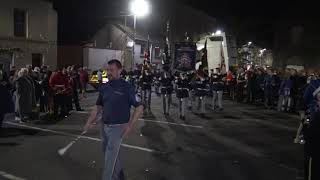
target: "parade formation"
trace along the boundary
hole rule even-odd
[[[91,2],[82,4],[75,16],[67,18],[68,13],[63,12],[59,23],[66,18],[69,25],[77,16],[82,28],[70,30],[59,24],[55,4],[59,1],[34,0],[29,4],[19,0],[0,2],[1,18],[10,25],[4,25],[0,33],[0,179],[19,180],[89,180],[93,179],[112,180],[213,180],[291,180],[295,179],[320,180],[320,79],[319,62],[309,65],[306,57],[312,58],[307,47],[298,49],[299,42],[304,46],[317,42],[313,36],[310,44],[301,37],[312,31],[297,23],[290,29],[286,24],[282,31],[291,36],[292,45],[289,38],[280,40],[282,35],[273,32],[273,49],[259,47],[258,42],[248,41],[248,37],[235,37],[243,33],[240,28],[230,29],[217,24],[217,20],[194,8],[169,1],[156,4],[153,9],[158,13],[150,14],[151,6],[147,0],[133,0],[124,11],[118,9],[128,2],[118,2],[110,6],[110,12],[82,12]],[[85,15],[95,25],[83,31]],[[70,36],[60,42],[57,38],[59,28],[59,35],[69,32]],[[76,31],[87,39],[69,40],[76,37]],[[286,54],[281,52],[280,48],[298,51]],[[150,15],[150,20],[140,22],[140,18]],[[304,59],[298,56],[305,51],[309,53]],[[67,6],[68,12],[76,3],[72,2]],[[289,42],[283,47],[279,46],[281,41]],[[217,2],[209,7],[220,7]],[[257,17],[256,21],[265,22]]]
[[[318,121],[320,110],[319,112],[320,82],[319,77],[315,74],[308,75],[303,72],[298,73],[293,69],[289,69],[283,74],[275,69],[252,68],[245,70],[241,67],[234,72],[231,70],[226,74],[222,74],[220,68],[212,69],[208,72],[201,66],[197,69],[190,71],[173,71],[173,69],[153,69],[147,59],[140,69],[137,65],[136,70],[127,72],[122,71],[120,78],[132,86],[137,99],[144,105],[143,116],[148,118],[152,113],[152,104],[153,98],[161,98],[162,102],[162,111],[165,117],[171,117],[173,98],[177,98],[178,106],[179,118],[187,123],[186,111],[193,112],[201,117],[205,117],[209,106],[209,110],[214,112],[223,111],[224,99],[251,104],[257,106],[262,105],[269,109],[273,109],[275,113],[285,112],[288,113],[296,113],[300,115],[301,122],[298,128],[294,143],[303,144],[305,147],[305,177],[319,177],[317,172],[319,160],[317,153],[318,147],[317,139],[319,136],[319,125]],[[17,72],[18,76],[8,76],[2,73],[2,89],[7,88],[12,89],[11,91],[17,97],[15,107],[16,116],[15,120],[20,123],[24,123],[32,121],[33,117],[32,108],[29,110],[25,108],[26,103],[30,103],[29,107],[33,107],[33,97],[39,106],[41,112],[52,114],[54,119],[69,117],[73,102],[77,111],[83,111],[80,106],[79,99],[79,93],[81,98],[85,98],[85,84],[88,83],[89,76],[82,68],[76,69],[74,67],[59,68],[56,72],[47,71],[44,66],[40,72],[39,68],[32,69],[24,68]],[[30,92],[34,92],[34,97],[28,93],[24,93],[22,87],[27,86],[30,81]],[[58,152],[63,155],[79,138]],[[111,83],[110,79],[106,81],[97,81],[97,89],[105,84]],[[6,109],[3,114],[14,110]],[[23,84],[22,77],[27,84]]]

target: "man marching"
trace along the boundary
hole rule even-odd
[[[161,87],[161,91],[163,102],[163,111],[166,116],[169,116],[170,107],[171,99],[171,95],[173,90],[173,86],[172,82],[173,78],[170,74],[169,72],[165,71],[161,77],[160,80]]]
[[[205,97],[206,97],[208,93],[208,89],[207,85],[208,85],[206,77],[206,74],[204,72],[200,67],[199,69],[196,73],[195,88],[195,95],[197,96],[198,104],[198,108],[196,109],[200,110],[200,115],[204,116],[205,112]]]
[[[180,119],[185,120],[185,111],[186,101],[189,96],[189,89],[190,87],[189,82],[185,74],[181,73],[178,79],[176,80],[177,90],[176,94],[178,99],[179,99],[179,115]]]
[[[122,66],[119,60],[111,60],[108,62],[107,69],[108,77],[110,81],[106,84],[101,85],[99,89],[99,96],[96,103],[96,109],[93,110],[84,128],[87,132],[95,123],[99,115],[102,114],[102,130],[103,148],[105,164],[102,179],[105,180],[124,180],[124,175],[122,167],[120,163],[119,152],[122,141],[130,132],[133,128],[143,110],[143,107],[141,103],[137,101],[134,89],[131,84],[120,78],[121,76]],[[130,116],[131,105],[135,107],[134,113]]]
[[[216,72],[212,74],[211,74],[210,78],[210,82],[212,90],[213,95],[212,104],[212,110],[215,110],[218,106],[219,110],[223,110],[222,104],[223,88],[223,77],[221,73],[219,68],[216,68]]]
[[[139,84],[141,84],[142,102],[145,106],[145,110],[147,110],[143,113],[147,114],[150,114],[151,112],[151,89],[152,85],[153,77],[149,69],[144,69],[142,75],[140,79],[141,83]]]

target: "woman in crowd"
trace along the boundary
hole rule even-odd
[[[28,79],[27,77],[28,75],[28,69],[24,68],[23,68],[19,71],[18,76],[18,77],[15,82],[15,90],[14,94],[15,98],[15,111],[16,113],[17,111],[19,119],[18,117],[16,120],[21,123],[25,121],[24,120],[25,115],[30,114],[32,113],[33,101],[32,93],[29,93],[33,91],[33,87],[31,83]]]

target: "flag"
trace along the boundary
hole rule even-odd
[[[223,49],[222,43],[221,42],[220,55],[221,59],[220,62],[220,69],[222,70],[225,66],[225,61]]]
[[[203,50],[202,49],[201,63],[203,70],[207,71],[208,70],[208,66],[207,53],[207,40],[206,38],[205,43]]]

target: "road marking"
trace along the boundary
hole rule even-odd
[[[16,123],[10,122],[3,122],[6,124],[15,126],[22,127],[30,129],[38,130],[40,131],[47,132],[60,135],[65,136],[76,138],[80,136],[72,134],[71,133],[67,133],[59,131],[52,130],[43,128],[36,127],[23,124]],[[159,151],[155,150],[138,146],[131,145],[122,143],[122,146],[129,149],[133,149],[147,152],[154,153],[162,153]],[[87,136],[81,136],[79,137],[83,139],[87,139],[89,140],[101,142],[102,140],[99,138],[95,138]]]
[[[164,121],[149,120],[145,119],[139,119],[139,121],[151,122],[154,123],[165,124],[179,126],[194,128],[203,129],[205,128],[203,126],[199,126],[186,124],[180,123],[176,123]]]
[[[0,176],[1,176],[7,179],[12,180],[26,180],[26,179],[19,177],[13,175],[2,171],[0,171]]]
[[[89,114],[91,112],[87,111],[71,111],[72,113],[77,114]]]

